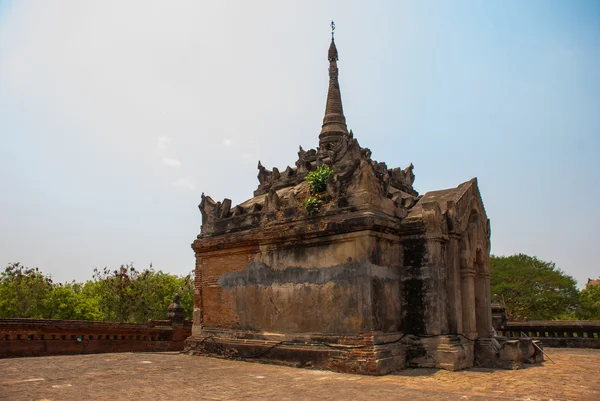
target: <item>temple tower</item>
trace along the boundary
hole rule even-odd
[[[333,30],[336,28],[332,21],[332,38],[328,53],[329,69],[329,85],[324,118],[321,132],[319,136],[319,148],[326,148],[329,144],[337,142],[343,135],[348,133],[345,116],[344,116],[338,77],[339,74],[337,65],[338,57],[338,52],[335,43]]]

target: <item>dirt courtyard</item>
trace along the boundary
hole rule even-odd
[[[410,369],[386,376],[372,377],[211,358],[185,355],[177,353],[124,353],[4,359],[0,360],[0,400],[172,400],[303,399],[378,400],[389,399],[434,400],[600,400],[600,350],[546,348],[547,352],[556,363],[547,361],[540,365],[516,371],[481,369],[472,369],[456,372],[432,369]]]

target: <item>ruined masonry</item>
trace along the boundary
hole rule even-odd
[[[382,374],[410,367],[434,367],[455,370],[470,367],[498,357],[502,346],[493,338],[489,273],[490,227],[475,177],[454,188],[419,194],[412,188],[415,177],[412,164],[406,168],[389,168],[385,163],[372,160],[370,149],[361,147],[346,124],[338,79],[338,53],[332,36],[329,52],[329,87],[324,118],[317,149],[305,150],[300,147],[295,167],[268,170],[258,162],[258,187],[252,198],[236,206],[228,199],[218,203],[203,194],[199,207],[202,215],[201,233],[192,245],[196,257],[195,278],[195,303],[192,334],[186,341],[187,353],[240,358],[297,366],[367,374]],[[307,173],[327,164],[335,173],[330,176],[316,211],[309,214],[303,203],[310,197]],[[477,362],[477,349],[483,349],[484,361]]]

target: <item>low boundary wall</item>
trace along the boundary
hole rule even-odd
[[[177,323],[169,320],[149,321],[144,324],[66,320],[52,320],[20,319],[0,319],[0,358],[74,354],[104,353],[117,352],[140,352],[179,351],[183,350],[185,339],[191,335],[192,321]]]
[[[600,321],[531,321],[527,322],[508,322],[502,329],[498,330],[498,334],[508,337],[521,337],[523,333],[532,338],[541,341],[545,347],[591,348],[600,349]]]

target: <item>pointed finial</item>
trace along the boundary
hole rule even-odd
[[[332,30],[332,39],[329,50],[328,55],[328,59],[330,62],[334,60],[337,61],[338,59],[338,54],[337,49],[335,45],[334,36],[335,24],[333,20],[332,21],[330,25]]]

